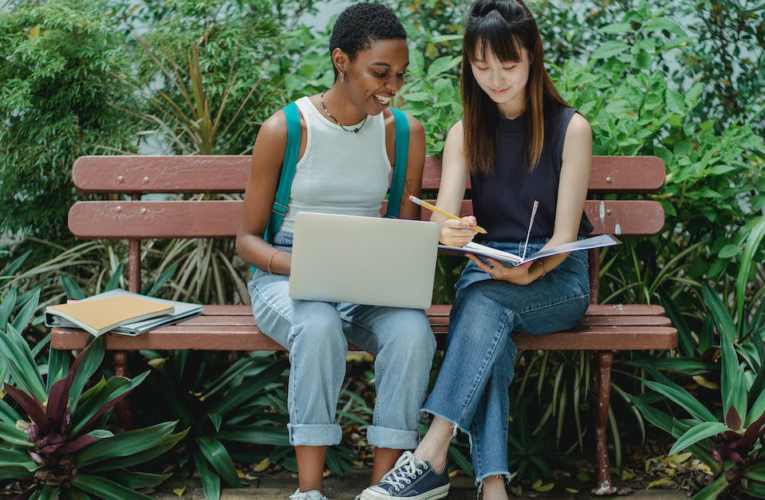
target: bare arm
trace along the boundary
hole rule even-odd
[[[409,150],[407,164],[406,176],[403,187],[400,203],[399,218],[403,219],[420,220],[420,207],[407,199],[411,195],[419,197],[421,192],[422,180],[425,159],[426,147],[425,133],[422,125],[415,117],[408,117],[410,132]]]
[[[291,254],[284,252],[277,252],[275,248],[263,239],[264,233],[269,219],[279,180],[287,139],[286,117],[280,110],[265,122],[258,133],[252,155],[252,166],[245,193],[243,210],[237,232],[236,243],[237,253],[247,262],[263,270],[267,270],[270,259],[270,272],[280,274],[289,274],[291,265]]]
[[[468,169],[465,159],[463,143],[463,124],[459,120],[450,130],[446,140],[443,157],[441,182],[436,203],[437,207],[455,215],[459,215],[466,189],[468,177]],[[477,224],[473,216],[465,217],[459,221],[447,218],[434,212],[431,217],[431,221],[437,222],[441,226],[440,241],[446,245],[462,247],[473,239],[475,232],[472,228]]]

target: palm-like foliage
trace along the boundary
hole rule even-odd
[[[703,297],[710,311],[708,325],[714,325],[719,335],[720,366],[721,374],[720,393],[722,405],[720,411],[712,411],[687,391],[652,367],[645,368],[654,380],[643,380],[648,388],[680,406],[690,418],[679,419],[650,406],[644,398],[634,396],[633,401],[649,422],[677,438],[670,454],[687,448],[700,460],[709,466],[717,478],[696,495],[698,499],[714,498],[727,491],[739,491],[758,498],[765,498],[765,457],[761,453],[765,430],[765,347],[762,340],[765,335],[765,301],[756,308],[746,303],[747,286],[755,254],[765,235],[765,216],[753,229],[748,238],[739,269],[734,305],[731,312],[721,298],[706,284],[703,289]]]
[[[102,342],[96,339],[78,356],[70,368],[68,352],[50,351],[46,382],[41,368],[36,365],[33,352],[13,325],[8,325],[6,333],[0,333],[0,353],[10,373],[11,383],[4,383],[4,390],[21,409],[21,413],[4,401],[0,399],[0,479],[18,480],[23,492],[18,498],[86,498],[90,495],[107,498],[141,499],[149,497],[134,490],[157,485],[170,475],[138,472],[129,469],[159,456],[170,449],[185,436],[186,432],[172,434],[177,422],[169,422],[116,435],[100,426],[112,408],[144,380],[148,372],[130,380],[121,376],[102,379],[83,393],[87,382],[98,369],[104,357]]]

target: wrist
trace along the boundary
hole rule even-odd
[[[536,269],[535,273],[536,277],[533,279],[536,280],[542,279],[546,276],[547,272],[546,264],[545,264],[543,259],[542,259],[535,261],[536,266],[534,266]]]

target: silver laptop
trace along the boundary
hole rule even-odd
[[[431,306],[437,254],[439,228],[436,223],[405,220],[301,212],[296,215],[289,292],[292,299],[353,303],[383,306],[424,309]]]

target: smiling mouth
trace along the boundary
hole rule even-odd
[[[492,92],[499,95],[504,93],[508,91],[510,89],[506,89],[498,90],[492,89]]]
[[[375,97],[379,103],[383,106],[386,106],[390,102],[391,96],[377,95],[375,95]]]

